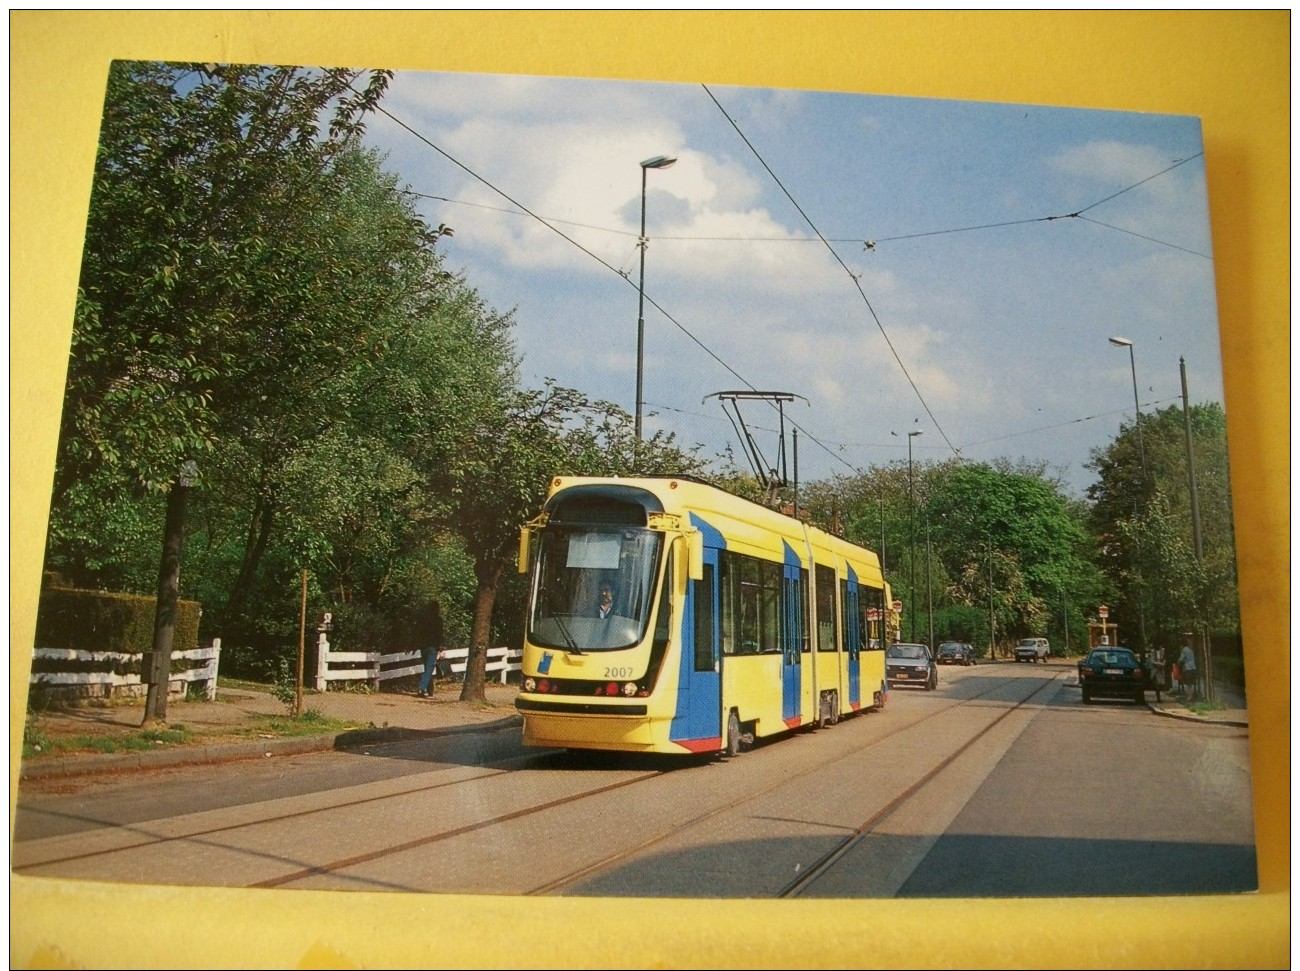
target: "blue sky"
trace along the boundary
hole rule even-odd
[[[1158,409],[1180,402],[1179,357],[1186,357],[1192,401],[1223,400],[1200,123],[1196,118],[1045,107],[673,84],[399,72],[383,106],[437,149],[386,117],[373,120],[366,137],[421,200],[428,221],[455,229],[439,248],[494,307],[513,311],[522,377],[533,386],[548,378],[634,410],[641,160],[662,154],[679,157],[674,167],[647,173],[645,422],[712,456],[731,446],[744,467],[734,428],[711,393],[749,387],[801,395],[786,411],[799,430],[799,473],[803,482],[904,460],[912,429],[915,460],[1011,458],[1046,462],[1078,496],[1092,479],[1083,464],[1134,415],[1129,351],[1107,342],[1112,335],[1132,339],[1141,407]],[[754,403],[744,407],[766,455],[776,452],[774,412]],[[518,211],[521,205],[569,237]]]

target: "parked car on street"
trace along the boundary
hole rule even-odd
[[[1040,660],[1046,664],[1050,655],[1050,646],[1047,638],[1021,638],[1014,651],[1014,657],[1017,662],[1034,662]]]
[[[886,678],[890,687],[900,684],[918,684],[926,690],[935,690],[938,685],[937,667],[927,645],[915,643],[896,643],[889,646],[886,651]]]
[[[1146,674],[1137,657],[1131,650],[1117,646],[1095,647],[1079,664],[1079,678],[1083,703],[1088,704],[1097,696],[1128,697],[1140,704],[1145,703],[1145,686]]]
[[[940,644],[937,654],[937,664],[956,664],[967,666],[974,663],[974,653],[972,645],[966,643],[949,641]]]

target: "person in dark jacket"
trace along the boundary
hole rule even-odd
[[[417,619],[417,633],[424,667],[418,690],[420,697],[428,697],[431,692],[431,685],[435,672],[439,653],[442,646],[443,634],[442,620],[440,614],[440,606],[437,600],[432,600],[424,609]]]

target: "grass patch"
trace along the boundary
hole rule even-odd
[[[150,728],[113,734],[50,736],[38,730],[31,729],[24,731],[23,746],[23,757],[28,759],[46,756],[72,755],[80,753],[109,754],[150,750],[161,747],[183,745],[193,743],[199,737],[182,724],[164,729]]]
[[[335,734],[367,727],[355,721],[336,719],[327,717],[317,709],[307,709],[300,717],[273,715],[262,715],[254,717],[251,723],[238,729],[237,734],[246,737],[301,737],[325,734]]]
[[[253,716],[247,724],[215,728],[204,727],[196,730],[181,724],[133,729],[111,730],[96,734],[85,733],[61,735],[44,730],[38,721],[30,722],[24,729],[22,753],[24,759],[31,759],[88,754],[116,754],[147,751],[196,745],[270,738],[289,738],[339,734],[371,726],[348,720],[329,718],[318,709],[310,708],[297,718],[290,714]]]
[[[1215,701],[1200,700],[1186,705],[1187,709],[1193,713],[1204,714],[1214,711],[1221,711],[1226,708],[1222,703]]]

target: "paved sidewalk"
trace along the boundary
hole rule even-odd
[[[134,768],[218,762],[353,747],[409,737],[442,735],[452,732],[514,728],[522,724],[513,703],[519,686],[489,682],[486,686],[487,704],[459,701],[460,684],[448,681],[436,684],[432,697],[420,698],[414,690],[374,692],[354,691],[304,692],[303,710],[357,726],[341,732],[323,724],[320,733],[279,737],[265,730],[267,716],[288,716],[292,709],[268,692],[238,688],[220,688],[216,702],[169,700],[167,707],[167,726],[185,726],[195,737],[193,743],[161,746],[155,750],[105,754],[85,753],[24,759],[19,774],[21,779],[112,772]],[[32,730],[50,736],[124,736],[141,730],[144,712],[143,698],[129,704],[85,705],[28,716]]]

